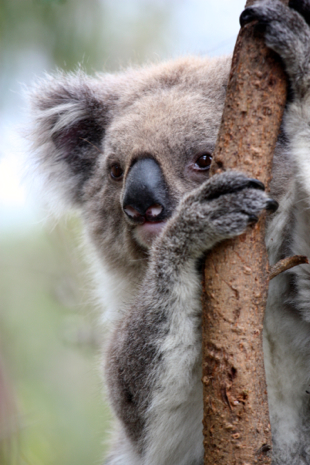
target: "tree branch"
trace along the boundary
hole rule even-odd
[[[265,229],[265,214],[259,222],[242,236],[222,244],[210,253],[206,259],[203,305],[203,360],[205,465],[271,464],[267,453],[271,446],[271,437],[263,360],[262,339],[263,319],[266,301],[269,269],[264,241]],[[263,38],[251,24],[241,30],[235,47],[225,106],[212,166],[212,173],[230,169],[237,169],[264,182],[268,190],[271,177],[272,158],[286,101],[286,79],[278,58],[265,46]]]
[[[270,280],[277,276],[281,273],[293,267],[297,266],[301,264],[309,264],[309,259],[305,256],[300,255],[296,255],[294,256],[286,257],[278,262],[270,269],[269,280]]]

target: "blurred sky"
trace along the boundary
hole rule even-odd
[[[19,128],[23,127],[26,121],[25,103],[22,96],[24,88],[45,72],[53,71],[57,67],[72,70],[81,62],[88,72],[99,70],[114,71],[129,64],[176,57],[187,54],[202,54],[215,55],[231,53],[239,28],[238,17],[244,6],[244,0],[103,0],[75,1],[72,15],[73,0],[1,0],[0,12],[6,21],[2,24],[0,19],[0,96],[0,231],[21,227],[32,226],[38,222],[37,205],[26,192],[27,184],[21,184],[20,154],[24,152],[26,145]]]

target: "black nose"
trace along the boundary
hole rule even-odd
[[[153,158],[144,158],[136,161],[130,170],[126,178],[124,195],[123,200],[123,210],[130,219],[137,223],[143,223],[146,221],[160,221],[164,219],[168,216],[169,208],[169,203],[168,188],[161,169],[158,163]]]

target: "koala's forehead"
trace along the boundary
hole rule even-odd
[[[145,153],[160,157],[166,154],[168,158],[175,153],[178,157],[187,156],[191,151],[209,149],[214,144],[220,122],[225,96],[225,91],[229,63],[227,59],[220,62],[217,68],[212,60],[212,66],[208,66],[208,62],[201,60],[201,65],[193,69],[183,70],[173,84],[168,83],[167,70],[161,86],[158,85],[158,77],[153,83],[150,75],[149,86],[144,81],[144,88],[139,92],[133,85],[132,98],[127,93],[125,103],[120,105],[106,132],[104,146],[104,151],[107,156],[114,155],[123,158],[130,158]]]
[[[155,154],[165,149],[179,149],[184,143],[190,145],[195,142],[206,138],[212,140],[216,133],[221,112],[210,103],[202,102],[197,96],[189,95],[182,95],[181,93],[169,91],[169,92],[143,98],[134,104],[128,111],[116,118],[106,134],[107,148],[113,152],[121,154],[142,151],[150,152]],[[217,106],[222,102],[216,102]]]

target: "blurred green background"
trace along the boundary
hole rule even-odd
[[[186,53],[226,54],[232,50],[238,29],[238,18],[243,6],[242,0],[141,0],[0,0],[0,287],[0,465],[89,465],[102,463],[109,435],[110,415],[104,400],[100,363],[100,346],[105,334],[99,323],[99,310],[93,305],[91,295],[91,278],[87,272],[79,239],[81,233],[78,218],[70,217],[56,222],[45,218],[47,214],[39,205],[38,199],[27,195],[27,181],[20,183],[19,156],[25,149],[25,142],[16,127],[25,125],[27,118],[22,97],[23,88],[47,72],[60,68],[71,72],[80,65],[89,73],[105,70],[112,72],[128,65],[169,58]]]

